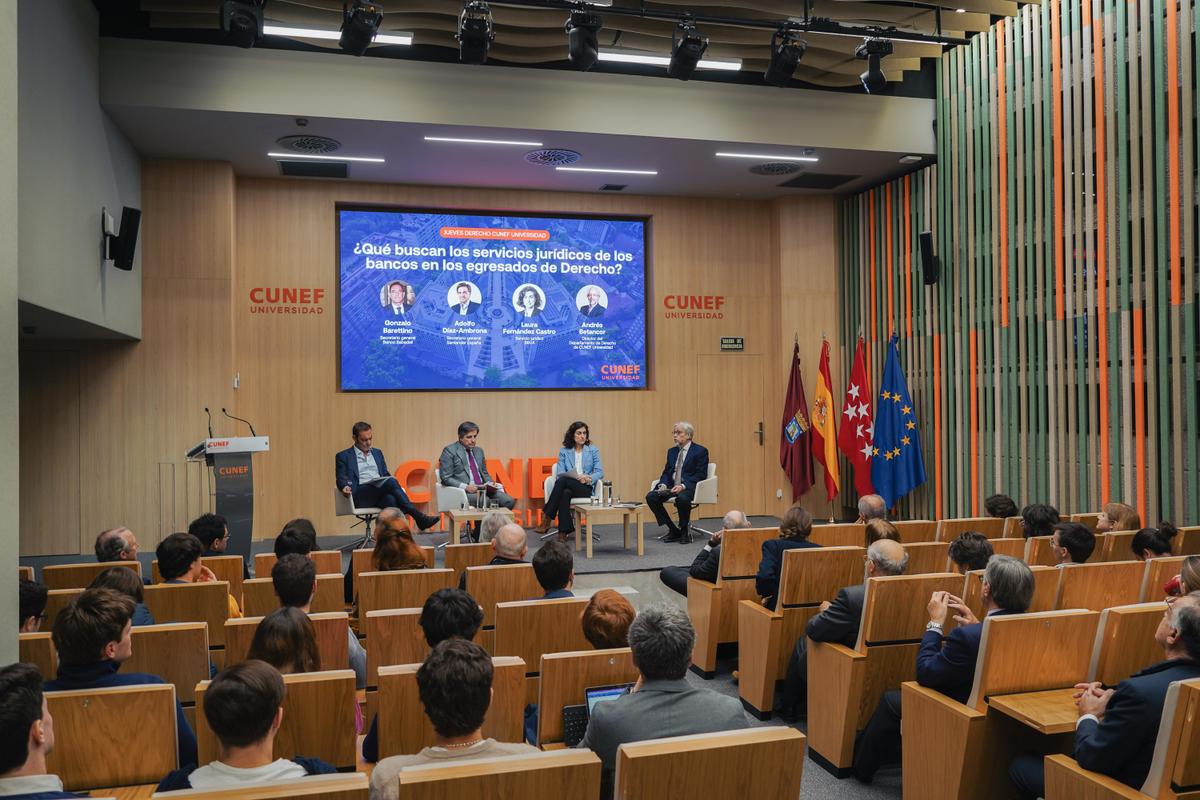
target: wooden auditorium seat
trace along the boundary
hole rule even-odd
[[[909,575],[940,573],[951,571],[948,561],[948,553],[949,543],[942,541],[936,542],[923,542],[908,544],[904,546],[909,558],[904,574]]]
[[[475,641],[489,653],[494,653],[495,611],[497,603],[529,600],[541,596],[545,592],[538,583],[531,564],[483,566],[466,568],[466,590],[483,609],[483,621]]]
[[[46,617],[42,627],[44,632],[52,632],[57,616],[72,599],[83,592],[83,588],[74,588],[70,589],[52,589],[48,591],[45,611]]]
[[[909,520],[905,521],[892,521],[899,534],[901,543],[907,545],[911,543],[930,542],[935,541],[938,523],[930,520]]]
[[[224,634],[224,623],[229,618],[228,583],[224,581],[210,582],[186,584],[162,584],[146,586],[144,590],[145,602],[157,623],[182,622],[203,622],[208,623],[209,649],[223,648],[225,643]]]
[[[1015,516],[1004,518],[1004,524],[1002,534],[1002,538],[1024,538],[1023,529],[1021,523],[1023,517]]]
[[[18,574],[18,580],[25,580],[34,581],[34,569],[30,566],[17,566]]]
[[[341,576],[343,572],[341,551],[335,550],[318,550],[308,553],[309,559],[313,561],[318,574],[337,574]],[[272,552],[254,554],[254,576],[260,578],[270,578],[272,569],[277,561],[276,555]]]
[[[282,723],[274,742],[274,758],[291,758],[298,755],[321,759],[340,769],[354,767],[356,763],[355,694],[355,677],[350,669],[283,675],[286,690]],[[196,687],[196,733],[199,751],[199,763],[206,764],[217,758],[217,741],[203,713],[203,698],[210,681],[204,681]]]
[[[453,571],[448,569],[426,569],[387,571],[372,571],[360,573],[358,591],[358,618],[361,625],[367,612],[386,609],[422,607],[429,595],[440,589],[452,587],[454,580]]]
[[[343,611],[308,614],[314,630],[322,670],[337,670],[346,669],[349,662],[349,647],[348,643],[349,615]],[[256,616],[228,620],[225,624],[225,639],[226,643],[225,666],[230,666],[245,660],[256,631],[264,617]]]
[[[1007,768],[1016,755],[1031,750],[1072,746],[1075,717],[1073,687],[1086,678],[1099,616],[1095,611],[1067,610],[986,617],[970,695],[965,705],[941,693],[909,681],[902,684],[903,796],[910,799],[953,800],[1006,800],[1014,795]],[[1070,722],[1049,731],[1071,735],[1045,737],[1000,711],[996,704],[1004,701],[1011,707],[1035,692],[1032,702],[1057,708]]]
[[[1028,612],[1054,611],[1060,575],[1055,567],[1035,566],[1030,568],[1035,580],[1034,594]],[[972,570],[965,575],[965,584],[960,595],[964,602],[976,617],[982,619],[984,612],[982,596],[982,578],[985,570]]]
[[[156,783],[177,766],[176,693],[173,684],[155,684],[95,689],[47,692],[45,698],[54,723],[56,746],[46,759],[47,772],[60,776],[67,791],[79,791]]]
[[[435,743],[434,729],[427,715],[422,712],[416,676],[421,663],[380,667],[378,679],[378,746],[379,758],[397,755],[411,755]],[[483,736],[506,742],[524,742],[524,711],[526,704],[526,663],[517,657],[493,657],[493,695],[482,730]]]
[[[1083,608],[1098,611],[1115,606],[1136,603],[1140,600],[1145,570],[1145,564],[1139,560],[1102,563],[1068,564],[1061,568],[1055,607],[1059,609]]]
[[[1132,553],[1131,544],[1137,531],[1120,531],[1097,535],[1097,554],[1095,560],[1103,562],[1120,561],[1126,561],[1136,557]]]
[[[48,565],[42,568],[42,582],[49,590],[74,589],[86,589],[98,574],[112,567],[123,567],[133,569],[140,577],[141,573],[140,562],[136,561],[114,561],[110,562],[101,562]]]
[[[804,760],[805,736],[792,727],[774,726],[655,739],[622,744],[618,749],[614,783],[616,800],[638,800],[649,798],[799,798]]]
[[[202,564],[212,571],[217,581],[226,581],[229,586],[229,592],[241,605],[243,592],[243,558],[239,555],[229,555],[227,556],[206,556],[201,559]],[[163,582],[158,566],[158,562],[156,558],[151,562],[152,576],[152,582],[157,585]]]
[[[1188,527],[1181,527],[1173,542],[1173,554],[1183,556],[1200,554],[1200,526],[1192,526]]]
[[[510,656],[520,658],[526,666],[527,703],[533,703],[537,701],[541,658],[545,653],[584,651],[592,647],[582,632],[581,616],[589,601],[583,598],[568,598],[555,600],[529,600],[496,604],[493,653],[497,656]]]
[[[57,655],[52,639],[52,634],[48,632],[19,633],[19,661],[35,665],[45,680],[51,680],[56,676],[57,666]]]
[[[444,566],[454,570],[456,582],[468,567],[487,566],[495,554],[491,542],[481,542],[479,543],[447,544],[443,549]]]
[[[373,548],[351,550],[350,565],[354,590],[356,597],[360,590],[359,577],[362,573],[374,571],[372,560]],[[435,548],[427,546],[420,547],[426,559],[426,568],[432,569],[435,565]]]
[[[1095,534],[1099,519],[1100,512],[1083,513],[1071,514],[1068,519],[1071,522],[1082,524]]]
[[[692,669],[707,679],[715,675],[717,644],[738,641],[738,603],[742,600],[761,602],[755,587],[755,579],[761,559],[762,543],[778,536],[780,530],[776,527],[728,530],[724,532],[720,549],[718,575],[715,583],[688,577],[687,610],[696,632],[696,642],[692,658]]]
[[[1026,538],[1026,547],[1023,560],[1031,567],[1036,566],[1057,566],[1057,561],[1052,551],[1052,536],[1038,536]]]
[[[860,546],[824,547],[817,548],[796,548],[784,551],[777,608],[773,612],[754,600],[743,600],[738,605],[739,679],[738,690],[741,701],[763,720],[771,716],[776,683],[786,674],[787,665],[796,642],[804,633],[807,622],[817,613],[820,602],[833,600],[841,588],[862,582],[864,574],[864,548]]]
[[[367,614],[363,630],[367,646],[367,687],[377,687],[377,672],[380,667],[422,662],[430,650],[419,622],[422,608],[375,610]]]
[[[987,539],[995,539],[1004,536],[1005,519],[996,517],[971,517],[967,518],[946,519],[938,521],[937,526],[935,540],[941,542],[950,542],[957,538],[961,533],[969,531],[983,534]]]
[[[599,796],[601,761],[591,750],[565,750],[556,752],[506,756],[405,768],[399,772],[400,796],[406,800],[448,800],[460,798],[553,798],[557,800],[593,800]]]
[[[582,704],[586,701],[585,692],[586,688],[636,682],[639,673],[634,666],[630,647],[614,649],[551,653],[541,658],[538,700],[538,721],[537,744],[544,748],[563,745],[562,711],[565,706]]]
[[[240,786],[214,790],[190,789],[167,792],[156,792],[149,797],[167,800],[281,800],[285,798],[303,798],[307,800],[367,800],[369,793],[369,777],[363,773],[340,773],[309,776],[302,778],[276,781],[263,785]]]
[[[808,642],[808,735],[811,755],[822,767],[843,776],[851,766],[855,736],[865,725],[883,693],[914,677],[917,651],[928,620],[926,608],[933,591],[959,592],[964,580],[959,574],[943,573],[930,575],[909,575],[876,577],[868,580],[858,640],[853,649],[834,643]]]
[[[126,673],[143,673],[154,675],[175,686],[179,703],[189,705],[194,702],[196,684],[210,677],[209,637],[206,624],[199,622],[166,623],[132,628],[132,656],[121,664],[120,671]]]
[[[1155,632],[1166,611],[1165,603],[1158,601],[1105,608],[1101,611],[1087,681],[1101,681],[1105,686],[1113,686],[1148,666],[1162,660],[1162,649],[1155,639]]]
[[[271,577],[249,579],[243,583],[244,594],[243,611],[247,616],[263,616],[280,607]],[[311,611],[317,613],[341,611],[345,610],[344,593],[344,580],[342,574],[318,574],[316,580],[316,588],[311,605]]]
[[[862,548],[865,544],[865,525],[861,523],[838,523],[814,525],[808,540],[825,547],[857,546]]]
[[[989,540],[993,548],[993,553],[997,555],[1004,555],[1023,560],[1027,541],[1023,538],[998,538]]]
[[[1187,556],[1170,556],[1148,559],[1145,563],[1145,574],[1143,578],[1140,600],[1146,602],[1165,599],[1163,588],[1164,584],[1180,573],[1184,561]]]

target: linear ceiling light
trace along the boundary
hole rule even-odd
[[[580,167],[558,166],[555,171],[594,173],[628,174],[641,175],[657,175],[657,170],[644,170],[613,168],[596,168]]]
[[[717,157],[753,159],[765,161],[785,161],[808,162],[818,162],[820,158],[813,156],[779,155],[765,154],[743,153],[723,152],[714,153]]]
[[[264,34],[306,39],[318,39],[339,40],[341,36],[341,31],[273,25],[265,25],[263,29]],[[390,34],[378,33],[374,39],[374,44],[381,44],[412,45],[413,35],[408,33],[396,34]]]
[[[469,144],[505,145],[539,147],[544,146],[542,142],[531,141],[501,140],[470,138],[424,136],[425,141],[456,143]]]
[[[285,160],[314,160],[340,162],[355,162],[378,163],[385,163],[385,159],[376,157],[362,157],[289,153],[273,152],[267,152],[268,157]]]
[[[671,60],[669,56],[663,56],[618,50],[600,51],[598,57],[600,61],[643,64],[663,66],[669,66]],[[698,69],[729,70],[737,71],[741,69],[742,63],[740,59],[721,60],[703,59],[696,65]]]

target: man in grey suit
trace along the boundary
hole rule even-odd
[[[591,714],[586,732],[578,747],[592,750],[602,761],[601,797],[611,797],[617,750],[622,743],[684,735],[742,729],[748,726],[740,701],[705,688],[694,688],[685,679],[695,640],[695,632],[687,613],[672,604],[657,603],[646,606],[635,618],[628,631],[629,644],[639,677],[631,693],[597,705]]]
[[[910,558],[900,543],[887,539],[874,542],[868,548],[864,582],[840,589],[833,603],[826,601],[821,603],[819,613],[809,620],[804,634],[798,639],[789,663],[779,706],[776,710],[784,721],[794,723],[806,707],[807,695],[807,640],[836,643],[853,648],[857,642],[866,592],[866,579],[872,576],[902,575]]]
[[[475,422],[465,421],[458,426],[458,440],[444,448],[439,459],[440,480],[443,485],[465,489],[470,505],[482,506],[484,497],[488,498],[488,504],[513,509],[516,500],[502,490],[491,485],[493,481],[487,470],[484,451],[475,444],[480,428]]]

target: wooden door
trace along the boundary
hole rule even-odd
[[[719,502],[717,508],[705,507],[699,512],[706,517],[721,516],[730,509],[740,509],[749,514],[761,514],[767,510],[764,464],[766,444],[777,447],[777,437],[771,440],[770,427],[764,417],[765,359],[759,354],[724,353],[697,355],[697,374],[708,376],[706,383],[710,388],[698,393],[695,400],[695,417],[691,420],[696,429],[696,441],[708,448],[711,462],[716,463],[719,479]],[[763,431],[760,442],[760,424]]]

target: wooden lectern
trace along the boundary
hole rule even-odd
[[[215,484],[215,512],[226,519],[230,540],[226,551],[227,555],[240,555],[249,563],[253,518],[253,498],[252,453],[269,451],[269,436],[240,437],[208,438],[200,441],[186,453],[186,459],[193,461],[202,460],[214,470]]]

